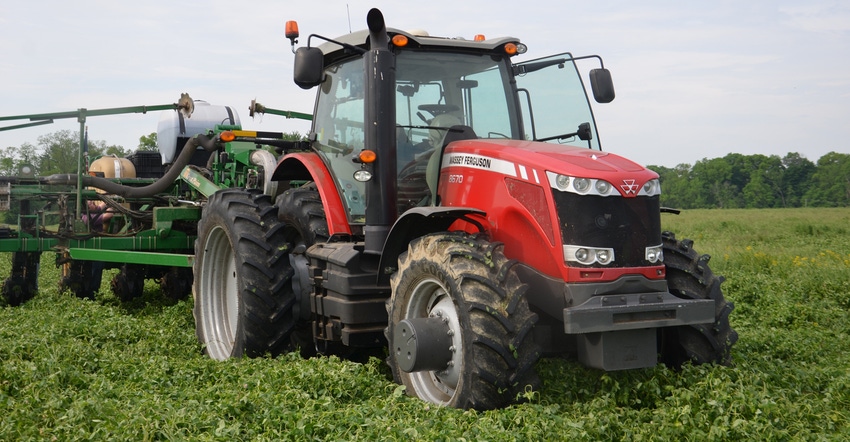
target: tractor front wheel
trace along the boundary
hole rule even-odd
[[[730,327],[729,316],[734,307],[732,303],[725,300],[720,288],[724,278],[715,275],[708,266],[710,255],[700,255],[692,249],[693,241],[686,239],[679,242],[672,232],[662,233],[664,261],[668,288],[673,295],[685,299],[710,299],[715,301],[715,319],[713,323],[664,328],[660,332],[660,359],[666,365],[676,368],[689,361],[695,364],[715,363],[725,365],[731,364],[731,348],[738,338],[738,334]]]
[[[295,298],[290,281],[293,273],[289,258],[291,246],[284,239],[282,225],[277,218],[277,208],[272,204],[269,196],[252,189],[226,189],[211,195],[198,224],[198,237],[195,248],[194,279],[193,291],[195,303],[194,310],[197,337],[210,357],[217,360],[245,356],[277,355],[288,349],[290,336],[295,324],[292,310]]]
[[[539,381],[534,368],[540,354],[530,333],[538,317],[529,310],[524,294],[526,287],[519,281],[514,268],[515,262],[504,257],[502,243],[492,243],[482,238],[462,233],[441,233],[424,236],[411,242],[408,251],[400,256],[398,269],[391,281],[393,295],[387,303],[389,323],[386,333],[390,348],[388,361],[396,382],[403,384],[410,395],[433,403],[457,408],[485,410],[502,407],[515,401],[521,392],[536,387]],[[410,341],[418,338],[421,349],[411,362]]]

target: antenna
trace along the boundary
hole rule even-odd
[[[350,13],[349,4],[346,4],[347,13],[348,17],[349,33],[351,33],[352,32],[351,27],[351,22]]]

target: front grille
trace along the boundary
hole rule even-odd
[[[619,197],[608,197],[561,192],[553,189],[553,194],[564,244],[614,249],[615,262],[604,266],[598,263],[588,266],[583,266],[574,262],[566,263],[571,266],[581,267],[636,267],[654,265],[645,260],[646,247],[661,245],[660,210],[660,196],[627,198]]]

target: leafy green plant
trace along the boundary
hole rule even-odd
[[[850,209],[775,209],[771,210],[698,210],[663,217],[664,228],[695,240],[696,250],[712,255],[711,268],[728,279],[722,286],[727,298],[737,306],[730,319],[741,337],[733,350],[734,367],[688,366],[677,372],[661,365],[649,369],[606,373],[564,359],[545,359],[537,366],[544,385],[539,391],[524,395],[528,402],[499,410],[478,412],[436,407],[408,397],[390,378],[385,361],[374,358],[363,364],[332,358],[303,359],[292,353],[273,359],[246,359],[217,362],[203,356],[194,334],[191,301],[165,300],[154,281],[146,284],[144,296],[124,305],[108,291],[109,274],[94,302],[57,293],[58,272],[49,253],[43,255],[38,296],[21,306],[0,308],[0,440],[631,440],[844,440],[850,437],[850,354],[847,350],[850,324]],[[1,257],[0,276],[9,275],[9,259]]]

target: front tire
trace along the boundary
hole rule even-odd
[[[278,221],[276,208],[269,197],[254,189],[226,189],[211,195],[198,224],[198,238],[195,246],[194,283],[193,287],[196,334],[206,353],[213,359],[223,360],[231,357],[277,355],[288,349],[289,337],[295,323],[292,310],[295,299],[290,282],[292,271],[288,256],[291,248],[282,235],[283,224]]]
[[[738,338],[738,334],[730,327],[729,316],[734,307],[732,303],[726,301],[719,286],[725,278],[716,276],[708,266],[710,255],[700,255],[692,249],[693,241],[686,239],[678,242],[672,232],[662,233],[664,261],[666,269],[668,288],[673,295],[685,299],[711,299],[715,301],[715,321],[711,324],[699,324],[661,329],[660,338],[661,361],[670,367],[678,368],[688,361],[694,364],[716,363],[723,365],[731,365],[731,348]]]
[[[389,363],[396,382],[405,385],[408,394],[436,404],[459,408],[484,410],[502,407],[515,401],[518,395],[527,389],[536,387],[539,381],[534,368],[540,356],[531,331],[538,317],[529,310],[524,294],[527,287],[520,282],[514,270],[514,263],[503,256],[502,243],[491,243],[479,237],[461,233],[437,233],[411,241],[408,251],[400,256],[398,271],[391,278],[392,296],[388,303],[389,325],[386,333],[390,347]],[[400,321],[407,319],[441,317],[448,326],[451,339],[451,359],[444,369],[406,372],[399,367],[400,349],[391,340]]]

